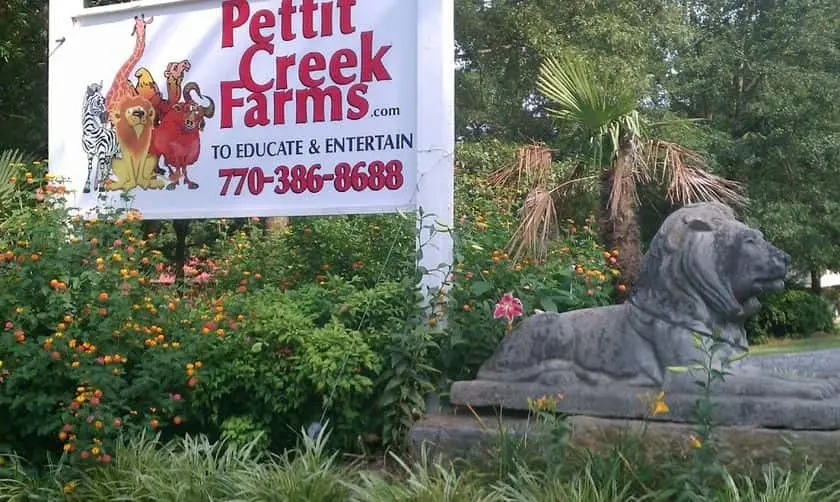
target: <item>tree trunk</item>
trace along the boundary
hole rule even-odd
[[[265,228],[267,233],[277,235],[281,234],[288,228],[289,222],[289,217],[271,217],[265,219]]]
[[[176,280],[180,280],[184,278],[184,267],[186,260],[187,246],[186,241],[189,231],[189,226],[190,220],[173,220],[173,225],[176,236],[176,243],[174,256]]]
[[[813,293],[817,294],[821,294],[822,287],[821,284],[821,275],[820,271],[816,270],[810,270],[811,282],[811,289]]]
[[[602,241],[607,251],[618,251],[617,265],[622,274],[613,280],[616,293],[614,299],[617,303],[622,303],[628,298],[633,283],[637,277],[640,270],[642,258],[640,243],[640,229],[637,215],[635,178],[632,169],[631,142],[624,142],[618,152],[613,166],[604,170],[601,176],[600,205],[600,230]],[[616,217],[612,217],[609,207],[613,185],[619,182],[622,186],[623,197],[621,197]]]

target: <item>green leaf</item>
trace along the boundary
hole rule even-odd
[[[485,281],[476,281],[471,285],[471,289],[472,293],[478,296],[482,295],[492,290],[492,286],[489,282]]]
[[[552,298],[548,297],[545,297],[540,300],[540,303],[546,312],[557,312],[558,308],[556,304]]]

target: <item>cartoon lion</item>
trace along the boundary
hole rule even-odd
[[[154,160],[148,156],[156,114],[154,107],[148,100],[141,96],[128,96],[118,103],[117,111],[113,115],[114,126],[119,144],[123,153],[123,158],[114,160],[112,168],[113,177],[109,183],[109,189],[128,191],[138,186],[145,189],[159,189],[164,186],[164,182],[158,179],[154,171],[156,166]]]

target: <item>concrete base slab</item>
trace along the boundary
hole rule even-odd
[[[836,454],[840,444],[840,431],[791,431],[748,426],[719,426],[714,429],[713,437],[722,461],[732,467],[748,467],[776,462],[783,465],[791,460],[790,449],[812,462],[834,468],[840,461]],[[468,458],[475,455],[487,455],[489,442],[499,435],[499,426],[510,432],[521,434],[534,432],[533,422],[521,417],[501,417],[483,413],[480,421],[467,409],[457,409],[448,414],[430,415],[417,422],[410,432],[413,447],[417,451],[422,446],[432,453],[442,455],[447,458]],[[692,426],[688,424],[620,419],[610,419],[582,416],[572,416],[567,419],[571,425],[570,444],[596,451],[614,446],[629,435],[643,436],[645,446],[663,454],[683,454],[689,450]]]
[[[715,422],[724,425],[740,425],[797,430],[840,430],[840,397],[828,397],[821,399],[810,396],[799,397],[795,396],[782,397],[768,393],[763,397],[734,394],[714,395],[712,400],[714,405],[713,416]],[[641,419],[648,418],[659,421],[684,422],[694,422],[692,411],[699,397],[698,393],[686,393],[687,385],[671,388],[665,387],[665,400],[670,409],[669,413],[655,417],[650,417],[650,402],[659,391],[648,387],[608,386],[591,387],[579,386],[562,389],[563,398],[558,405],[558,411],[572,415],[583,415],[607,418]],[[517,383],[474,380],[454,383],[451,388],[450,401],[452,405],[520,410],[528,410],[527,400],[556,395],[559,388],[538,383]]]

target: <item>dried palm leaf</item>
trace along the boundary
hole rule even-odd
[[[540,259],[544,258],[547,253],[547,243],[552,232],[556,227],[556,211],[551,191],[543,186],[537,186],[528,194],[521,210],[521,223],[513,235],[507,246],[513,253],[513,257],[515,261],[527,255]]]
[[[659,140],[651,140],[645,146],[647,153],[644,162],[639,164],[640,179],[644,182],[664,183],[666,187],[666,198],[670,204],[686,204],[703,201],[717,201],[733,206],[745,206],[748,201],[743,195],[744,187],[737,182],[723,178],[708,172],[702,155],[695,151],[670,142]]]
[[[508,185],[515,177],[517,186],[521,185],[523,179],[530,180],[533,185],[539,185],[548,182],[551,176],[552,168],[552,156],[551,149],[542,143],[535,143],[517,149],[515,162],[499,169],[490,174],[487,180],[496,185]]]

